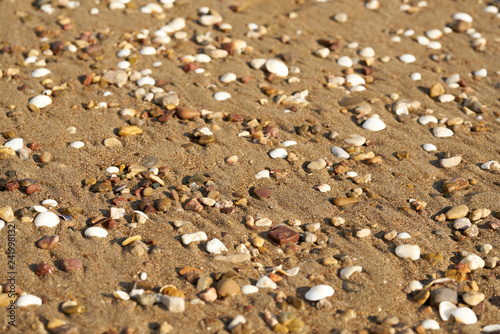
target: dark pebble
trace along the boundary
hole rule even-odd
[[[42,249],[50,250],[54,248],[58,245],[59,241],[59,236],[57,235],[53,235],[42,239],[38,241],[37,246]]]
[[[40,262],[42,263],[38,264],[35,270],[35,274],[39,276],[42,276],[47,274],[51,274],[55,271],[55,267],[45,262]]]
[[[82,270],[83,268],[82,262],[76,259],[66,259],[62,261],[61,265],[61,269],[66,272],[68,272],[72,270]]]
[[[271,231],[268,236],[273,241],[280,245],[286,244],[289,243],[296,243],[299,241],[300,235],[299,233],[285,226],[280,226]]]

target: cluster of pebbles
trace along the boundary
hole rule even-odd
[[[32,34],[29,45],[1,45],[0,84],[10,87],[15,84],[23,102],[5,99],[0,131],[4,138],[0,146],[0,234],[5,251],[6,224],[16,223],[19,254],[14,298],[7,283],[0,288],[0,306],[5,307],[15,300],[21,327],[38,333],[147,332],[139,323],[149,323],[149,329],[159,333],[209,332],[254,333],[269,332],[424,333],[440,329],[450,332],[500,333],[498,267],[500,216],[497,196],[488,201],[478,199],[486,186],[497,187],[500,168],[496,135],[500,120],[497,77],[500,69],[481,58],[498,53],[498,39],[488,26],[498,26],[500,1],[474,5],[483,10],[469,13],[442,7],[440,21],[414,28],[409,25],[437,5],[421,1],[400,1],[398,6],[368,0],[339,11],[330,1],[296,1],[292,10],[283,5],[276,18],[290,29],[270,22],[242,22],[244,16],[258,10],[260,1],[197,7],[196,2],[111,0],[88,2],[39,0],[15,7],[21,26]],[[398,8],[405,25],[384,29],[382,43],[367,44],[366,36],[355,40],[357,19],[395,15]],[[311,19],[309,8],[318,8],[332,29],[345,29],[346,38],[330,31],[302,45],[300,52],[274,50],[281,45],[289,51],[312,32],[292,24]],[[30,122],[45,122],[46,127],[61,114],[81,114],[80,129],[70,124],[49,140],[23,129]],[[68,164],[87,171],[67,192],[42,179],[46,172],[63,181]],[[75,282],[109,265],[109,276],[94,295]],[[113,314],[136,309],[136,319],[103,320],[93,325],[100,303]],[[138,16],[138,26],[127,25],[127,31],[114,31],[105,25],[107,18],[123,21]],[[478,62],[455,58],[454,43],[458,40]],[[475,154],[474,137],[493,144],[487,156]],[[377,286],[398,295],[404,310],[393,308]],[[98,18],[99,26],[82,27],[77,15]],[[71,78],[57,66],[76,63],[76,77]],[[131,266],[116,266],[105,253],[112,254]],[[94,114],[115,122],[84,124],[96,120]],[[391,284],[391,271],[407,280]],[[376,282],[380,268],[387,269],[387,277]],[[12,331],[2,319],[1,332]],[[150,149],[159,137],[163,147]],[[426,176],[405,175],[425,170]],[[391,216],[383,206],[398,213]],[[456,141],[469,145],[462,150]],[[280,197],[295,204],[280,203]],[[475,23],[490,19],[489,25]]]

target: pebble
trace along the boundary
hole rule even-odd
[[[451,316],[452,312],[458,308],[453,304],[447,301],[444,301],[439,304],[439,312],[440,316],[443,321],[448,321]]]
[[[347,83],[348,83],[352,86],[356,86],[365,85],[366,83],[365,79],[359,75],[355,73],[350,73],[352,74],[347,75],[345,79]]]
[[[199,294],[199,298],[204,301],[210,303],[215,301],[216,299],[217,301],[217,292],[215,288],[211,287],[210,286],[207,290]]]
[[[287,66],[282,62],[279,60],[274,59],[270,59],[265,62],[265,66],[268,72],[275,74],[279,77],[287,77],[289,74],[289,70]],[[264,65],[263,63],[261,66]]]
[[[482,328],[483,332],[489,333],[491,332],[495,333],[499,331],[500,331],[500,324],[491,324],[493,325],[488,325]]]
[[[33,70],[31,73],[31,77],[36,78],[44,77],[45,76],[51,73],[51,71],[49,69],[45,68],[40,68]]]
[[[43,212],[39,214],[38,214],[34,221],[35,226],[39,227],[43,226],[50,227],[54,227],[58,225],[60,221],[58,216],[54,213],[50,212]]]
[[[468,264],[469,270],[473,271],[479,269],[484,268],[485,266],[485,261],[480,257],[474,254],[471,254],[464,258],[460,263],[464,263]]]
[[[428,319],[422,322],[422,327],[427,330],[436,330],[440,329],[440,326],[438,322],[432,319]]]
[[[395,252],[398,257],[403,258],[409,258],[414,261],[419,259],[420,257],[420,249],[418,245],[401,245],[397,247],[396,246]]]
[[[47,199],[41,202],[41,204],[45,206],[52,207],[54,207],[58,205],[58,202],[52,199]]]
[[[161,299],[162,304],[166,306],[169,312],[180,313],[184,312],[185,308],[185,302],[184,298],[178,297],[174,297],[163,295],[162,294]]]
[[[228,99],[232,97],[231,96],[229,93],[225,92],[218,92],[214,94],[213,97],[216,101],[223,101]]]
[[[490,244],[483,244],[482,246],[481,244],[481,249],[480,249],[482,253],[488,254],[493,248],[494,247]]]
[[[85,236],[90,237],[95,237],[102,238],[107,236],[108,234],[108,233],[104,228],[96,226],[92,226],[94,227],[87,228],[85,231]]]
[[[478,70],[473,73],[474,77],[480,78],[485,77],[487,77],[487,71],[484,67],[483,69]]]
[[[219,239],[215,238],[208,242],[207,241],[206,248],[207,252],[211,253],[212,254],[220,254],[223,252],[229,251],[228,250],[226,247]]]
[[[241,287],[241,292],[244,294],[253,294],[258,292],[259,290],[259,288],[253,285],[245,285]]]
[[[440,289],[433,290],[431,293],[431,304],[434,305],[438,305],[442,302],[449,302],[455,305],[458,303],[458,295],[456,290],[448,288],[438,288]]]
[[[41,109],[51,104],[52,104],[52,100],[49,96],[45,95],[38,95],[29,100],[29,104]]]
[[[469,208],[464,204],[461,204],[463,205],[456,206],[447,211],[445,215],[448,220],[452,220],[464,217],[466,217],[469,212]]]
[[[28,294],[17,297],[16,306],[17,307],[25,307],[33,305],[40,306],[42,305],[42,299],[34,295]]]
[[[277,284],[270,278],[267,276],[263,276],[257,281],[256,286],[256,287],[260,289],[264,288],[268,288],[273,289],[273,290],[277,288]]]
[[[71,143],[70,142],[70,147],[74,148],[79,149],[85,146],[84,142],[80,141],[75,141]]]
[[[221,279],[217,284],[216,288],[218,295],[218,296],[223,298],[235,295],[239,293],[241,289],[239,285],[233,280],[228,278],[224,279]]]
[[[118,132],[118,135],[121,137],[126,136],[130,136],[142,134],[143,130],[136,126],[131,125],[133,126],[125,126],[120,128]]]
[[[412,236],[408,233],[406,232],[400,232],[402,233],[398,233],[397,236],[398,239],[410,239],[411,237]]]
[[[55,271],[55,267],[45,262],[41,262],[43,263],[38,264],[35,270],[35,274],[39,276],[43,276],[47,274],[51,274]]]
[[[8,223],[13,221],[15,218],[14,213],[11,207],[9,206],[5,206],[7,207],[0,208],[0,219],[1,219]]]
[[[300,238],[300,234],[297,232],[285,226],[279,226],[271,231],[268,235],[269,238],[276,243],[280,245],[283,245],[289,243],[296,243],[298,242]]]
[[[23,147],[24,146],[23,139],[21,138],[15,138],[6,142],[3,146],[11,148],[16,152],[18,153]]]
[[[345,67],[351,67],[353,66],[353,62],[351,58],[346,56],[342,56],[337,60],[337,64],[340,66]]]
[[[476,306],[480,303],[485,299],[485,295],[483,293],[475,291],[471,291],[466,293],[462,296],[462,298],[464,301],[466,303],[471,306]]]
[[[285,147],[292,146],[297,144],[297,142],[292,140],[286,140],[288,141],[284,141],[280,144]]]
[[[269,170],[263,170],[255,174],[255,178],[259,179],[264,178],[268,178],[270,177],[270,173]]]
[[[431,123],[438,123],[438,121],[436,117],[431,115],[424,115],[420,117],[419,116],[418,122],[423,125],[425,125]]]
[[[152,78],[148,76],[144,76],[136,81],[137,85],[141,87],[147,85],[154,86],[156,82],[155,79]]]
[[[236,74],[232,73],[226,73],[220,77],[220,81],[226,84],[235,81],[237,78]]]
[[[325,285],[319,285],[312,287],[305,295],[305,299],[309,301],[318,301],[325,298],[332,296],[334,294],[334,290],[331,286]]]
[[[155,48],[150,46],[146,46],[139,51],[141,55],[154,55],[156,54],[156,50]]]
[[[202,231],[198,232],[189,234],[183,234],[181,238],[184,245],[187,245],[191,243],[191,242],[206,241],[207,239],[207,235]]]
[[[474,312],[474,311],[467,307],[460,307],[452,310],[450,315],[454,317],[456,322],[466,324],[475,324],[477,321],[477,317]]]
[[[438,138],[442,138],[449,137],[453,136],[454,132],[452,130],[445,127],[437,127],[433,129],[433,135]]]
[[[331,152],[338,158],[350,159],[350,154],[344,150],[344,149],[340,147],[335,146],[331,148]]]
[[[410,79],[414,81],[417,81],[422,80],[422,77],[420,73],[416,72],[414,74],[413,72],[410,76]]]
[[[200,115],[202,114],[198,111],[194,109],[186,107],[178,107],[176,113],[177,116],[181,119],[191,119],[202,116]]]
[[[457,230],[464,230],[468,228],[472,225],[469,219],[464,217],[458,219],[456,219],[453,224],[453,228]]]
[[[385,124],[380,118],[376,117],[370,117],[363,123],[362,127],[365,129],[372,131],[380,131],[386,128],[386,126]]]
[[[58,245],[59,241],[59,236],[55,235],[53,235],[42,239],[37,242],[37,246],[42,249],[50,250],[54,248]]]
[[[318,57],[323,58],[325,58],[330,54],[330,50],[327,48],[322,48],[317,50],[313,53]]]
[[[430,152],[438,150],[436,149],[438,148],[434,145],[429,143],[428,144],[424,144],[422,147],[425,151]]]
[[[318,159],[308,164],[307,167],[310,170],[315,171],[320,170],[325,168],[326,166],[327,165],[325,160],[323,159]]]
[[[340,273],[340,277],[345,280],[349,279],[349,277],[353,274],[357,272],[361,272],[362,271],[362,267],[360,266],[352,266],[348,267],[341,269]]]
[[[440,167],[445,168],[450,168],[456,166],[460,164],[462,160],[462,157],[460,156],[456,156],[454,157],[440,159],[439,162]]]
[[[258,187],[253,190],[254,195],[260,199],[262,199],[270,197],[272,193],[269,189],[262,187]]]
[[[362,229],[356,232],[356,237],[361,238],[363,238],[369,236],[371,233],[370,229],[366,228],[364,229]]]
[[[335,197],[333,201],[334,205],[341,207],[347,205],[354,204],[358,202],[358,200],[357,198],[345,197]]]
[[[473,19],[469,14],[461,12],[457,13],[456,13],[451,17],[455,20],[458,20],[471,23],[473,20]]]
[[[269,152],[269,156],[274,159],[276,158],[280,158],[285,159],[288,155],[287,151],[285,149],[281,148],[277,148]]]
[[[346,139],[344,140],[345,144],[350,145],[357,146],[361,146],[365,144],[366,142],[366,138],[359,135],[353,134],[352,134]]]
[[[325,193],[323,192],[327,192],[331,190],[331,189],[330,185],[326,184],[321,184],[316,187],[319,191]]]
[[[241,324],[245,324],[247,322],[244,316],[240,315],[239,315],[235,317],[227,326],[230,331],[233,331],[237,326]]]
[[[404,63],[412,63],[416,61],[416,57],[410,54],[404,54],[400,56],[399,59],[401,61]]]
[[[446,103],[451,102],[455,100],[455,96],[451,94],[442,94],[444,95],[440,95],[438,98],[441,103]]]
[[[343,23],[347,22],[348,18],[347,14],[343,12],[337,14],[335,14],[333,19],[337,22],[339,23]]]
[[[83,269],[83,265],[80,260],[74,259],[66,259],[64,260],[63,260],[60,266],[63,271],[68,272],[72,270],[81,270]]]
[[[371,58],[375,57],[375,52],[373,48],[369,47],[366,47],[359,51],[359,55],[364,58]]]

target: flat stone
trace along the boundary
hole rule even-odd
[[[216,291],[217,289],[218,296],[223,298],[235,295],[239,293],[241,289],[239,285],[233,280],[228,278],[224,279],[221,279],[217,284]]]
[[[270,197],[272,193],[269,189],[261,187],[258,187],[253,190],[254,195],[258,197],[260,199],[262,199]]]
[[[289,243],[296,243],[298,242],[300,238],[300,234],[297,232],[285,226],[279,226],[271,231],[268,236],[273,241],[280,245],[283,245]]]
[[[341,207],[347,205],[354,204],[358,202],[357,198],[345,197],[336,197],[333,202],[336,206]]]
[[[63,271],[68,272],[72,270],[81,270],[83,269],[83,265],[80,260],[74,259],[64,259],[66,260],[62,260],[62,262],[60,266]]]
[[[451,303],[455,305],[458,303],[458,294],[456,290],[447,288],[440,288],[433,290],[431,293],[431,305],[437,306],[442,302],[446,301]]]
[[[448,220],[452,220],[464,217],[466,217],[469,212],[469,208],[464,204],[452,208],[445,213],[446,217]]]
[[[444,193],[452,193],[452,192],[460,190],[465,189],[469,186],[469,182],[463,178],[461,177],[457,177],[452,179],[446,180],[443,182],[443,186],[442,188]]]
[[[454,157],[440,159],[439,162],[440,167],[445,168],[450,168],[456,166],[460,164],[462,160],[462,157],[458,156],[456,156]]]
[[[53,235],[42,239],[37,242],[37,246],[42,249],[50,250],[54,248],[58,245],[59,241],[59,236],[57,235]]]

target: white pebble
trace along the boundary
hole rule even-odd
[[[29,104],[32,104],[41,109],[51,104],[52,104],[52,100],[49,96],[45,95],[38,95],[29,100]]]
[[[154,86],[156,82],[154,79],[148,76],[145,76],[137,80],[137,85],[140,86],[149,85]]]
[[[211,62],[211,57],[209,55],[205,54],[197,54],[194,56],[194,60],[199,63],[207,63]]]
[[[344,149],[340,147],[335,146],[331,148],[331,152],[338,158],[343,158],[348,159],[350,158],[350,154],[344,150]]]
[[[432,319],[428,319],[422,322],[422,327],[427,330],[436,330],[440,329],[440,326],[438,322]]]
[[[285,149],[281,148],[277,148],[269,152],[269,156],[274,159],[277,158],[281,158],[285,159],[288,155],[287,151]]]
[[[33,70],[31,73],[31,77],[36,78],[44,77],[45,76],[51,73],[51,71],[49,69],[45,68],[40,68]]]
[[[292,140],[288,140],[281,143],[281,145],[285,147],[292,146],[297,144],[297,142]]]
[[[431,123],[438,123],[438,121],[436,117],[431,115],[424,115],[420,117],[419,116],[418,122],[423,125],[425,125]]]
[[[474,76],[477,77],[487,77],[487,71],[484,67],[483,69],[478,70],[473,73]]]
[[[337,64],[343,67],[351,67],[353,66],[353,62],[351,58],[346,56],[342,56],[337,60]]]
[[[430,41],[427,37],[423,36],[417,36],[416,40],[418,44],[424,46],[428,46],[430,42]]]
[[[187,245],[192,242],[203,241],[207,240],[207,235],[202,231],[198,232],[189,234],[183,234],[181,238],[184,245]]]
[[[0,232],[5,226],[5,221],[4,221],[0,219]]]
[[[488,325],[482,328],[483,332],[487,332],[485,333],[500,331],[500,324],[491,324],[493,325]]]
[[[315,51],[314,54],[315,55],[321,58],[325,58],[330,54],[330,50],[327,48],[322,48]]]
[[[257,59],[253,59],[250,63],[250,66],[255,69],[260,69],[265,65],[267,61],[266,59],[258,58]]]
[[[156,53],[156,49],[154,47],[148,46],[146,47],[145,47],[140,50],[140,54],[143,55],[155,55]]]
[[[380,131],[386,128],[386,125],[380,118],[376,117],[370,117],[363,123],[362,127],[365,129],[372,131]]]
[[[364,78],[359,75],[355,73],[350,73],[352,74],[347,75],[345,79],[347,83],[348,83],[352,86],[364,85],[366,82]]]
[[[47,199],[41,202],[41,204],[45,206],[54,207],[58,205],[57,201],[56,201],[52,199]]]
[[[257,293],[259,290],[259,288],[255,286],[251,285],[245,285],[241,287],[241,292],[244,294],[250,294]]]
[[[269,170],[263,170],[255,174],[255,178],[259,179],[264,178],[268,178],[270,177],[270,173]]]
[[[469,14],[460,12],[455,14],[451,17],[455,20],[458,20],[466,22],[472,22],[473,20],[473,19]]]
[[[16,302],[16,306],[19,307],[25,307],[33,305],[40,306],[42,305],[42,299],[34,295],[28,294],[20,296],[19,296]]]
[[[206,251],[212,254],[220,254],[223,252],[229,251],[228,250],[226,247],[219,239],[215,238],[206,243]]]
[[[43,206],[37,205],[35,205],[31,208],[35,211],[39,213],[45,212],[49,211]]]
[[[451,94],[442,94],[444,95],[440,95],[438,98],[441,103],[446,103],[451,102],[455,100],[455,96]]]
[[[437,41],[433,41],[428,44],[428,48],[435,50],[440,50],[442,47],[441,43]]]
[[[357,173],[353,171],[350,171],[346,173],[346,176],[352,178],[357,177],[358,175]]]
[[[439,312],[440,316],[443,321],[448,321],[453,311],[458,308],[455,305],[448,301],[444,301],[439,304]]]
[[[266,288],[275,289],[277,288],[277,284],[270,278],[267,276],[263,276],[257,281],[256,286],[258,288]]]
[[[422,77],[420,73],[416,72],[417,73],[412,73],[410,76],[411,80],[416,81],[418,81],[422,79]]]
[[[485,12],[488,13],[493,14],[497,14],[499,11],[499,9],[495,6],[490,5],[485,7]]]
[[[423,285],[421,282],[414,280],[410,282],[409,286],[411,290],[411,291],[415,291],[423,289],[424,286]]]
[[[173,33],[180,30],[184,29],[186,25],[186,22],[184,18],[180,17],[174,19],[165,26],[160,29],[163,30],[168,33]]]
[[[320,184],[322,185],[318,185],[317,188],[320,192],[327,192],[331,190],[331,187],[327,184]]]
[[[422,147],[425,151],[430,152],[438,150],[436,149],[438,148],[434,145],[429,143],[428,144],[424,144]]]
[[[360,50],[359,55],[362,57],[367,58],[371,58],[375,57],[375,53],[374,49],[370,47],[367,47]]]
[[[335,290],[331,287],[327,285],[318,285],[313,287],[305,294],[305,299],[309,301],[318,301],[333,295]]]
[[[123,69],[128,69],[131,65],[131,63],[127,61],[122,61],[117,64],[117,66],[118,68]]]
[[[58,216],[54,213],[50,212],[44,212],[39,214],[38,214],[34,221],[35,226],[39,227],[43,226],[50,227],[54,227],[59,224],[60,221]]]
[[[465,263],[468,264],[469,269],[472,271],[479,269],[484,268],[485,264],[485,261],[480,257],[479,256],[474,254],[470,254],[461,261],[461,263]]]
[[[416,61],[416,57],[410,54],[404,54],[400,56],[399,59],[401,61],[404,63],[412,63]]]
[[[397,237],[399,239],[407,239],[411,238],[410,234],[406,232],[402,232],[398,234]]]
[[[395,252],[398,257],[403,258],[409,258],[414,261],[419,259],[420,257],[420,249],[418,245],[401,245],[397,247],[396,246]]]
[[[19,152],[23,147],[24,146],[22,138],[15,138],[6,142],[3,146],[12,148],[15,152]]]
[[[289,71],[288,67],[284,63],[279,60],[273,59],[271,59],[266,61],[265,65],[268,72],[275,74],[279,77],[287,77],[289,73]]]
[[[350,267],[343,268],[340,272],[340,277],[344,280],[346,280],[354,273],[363,271],[361,266],[348,266]]]
[[[213,96],[216,101],[223,101],[228,99],[232,97],[231,96],[229,93],[225,92],[218,92],[213,95]]]
[[[455,319],[456,322],[466,324],[475,324],[477,321],[477,317],[472,309],[471,309],[467,307],[459,307],[461,308],[454,309],[451,313],[451,314]]]
[[[226,73],[220,77],[220,81],[223,83],[229,83],[235,81],[237,78],[236,74],[232,73]]]
[[[433,135],[438,138],[441,138],[450,137],[454,134],[452,130],[445,127],[437,127],[433,129]]]
[[[75,141],[71,143],[70,142],[70,146],[73,148],[79,149],[85,146],[84,142],[80,141]]]
[[[119,51],[118,51],[116,55],[121,58],[127,57],[130,56],[131,52],[131,50],[129,49],[123,49]]]
[[[114,166],[110,166],[104,170],[108,173],[112,174],[116,174],[120,171],[118,167]]]
[[[426,36],[431,39],[437,39],[441,38],[443,34],[441,30],[437,29],[432,29],[425,32]]]
[[[90,237],[95,237],[102,238],[107,236],[108,234],[108,232],[104,228],[96,226],[94,226],[85,230],[85,236]]]

